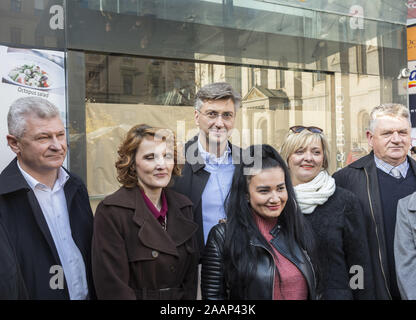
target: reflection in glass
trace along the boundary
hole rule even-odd
[[[67,1],[67,15],[72,27],[68,32],[68,48],[74,49],[176,59],[196,60],[217,63],[316,70],[327,72],[352,72],[397,77],[396,73],[407,60],[403,49],[406,45],[404,4],[400,1],[393,4],[385,4],[379,1],[350,1],[342,4],[338,1],[328,5],[328,1],[273,1],[259,1],[251,0],[237,1],[197,0],[153,1],[149,0],[127,1],[90,0],[82,5],[79,1]],[[363,8],[363,16],[353,16],[359,6]],[[367,53],[371,50],[375,51],[370,62]],[[394,10],[386,13],[386,9]]]
[[[93,199],[99,200],[105,195],[118,189],[114,167],[120,141],[131,126],[142,123],[170,129],[176,132],[180,146],[199,132],[195,125],[193,103],[196,91],[202,86],[213,81],[227,81],[242,93],[242,108],[236,113],[235,128],[231,140],[234,144],[244,147],[254,143],[267,143],[278,149],[289,128],[295,125],[315,126],[323,129],[330,143],[332,160],[330,169],[331,173],[364,155],[368,152],[366,136],[370,110],[380,102],[380,77],[376,76],[288,70],[279,68],[266,68],[202,63],[99,54],[86,54],[85,60],[86,98],[87,168],[87,184]]]

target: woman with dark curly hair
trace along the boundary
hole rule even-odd
[[[191,200],[167,188],[173,175],[180,175],[180,169],[178,165],[175,138],[170,130],[153,128],[147,125],[138,125],[131,128],[118,151],[119,157],[116,163],[118,181],[123,185],[119,190],[108,196],[98,205],[95,215],[92,254],[93,275],[98,299],[195,299],[197,291],[197,266],[199,258],[195,234],[198,227],[193,221]]]
[[[203,299],[294,300],[318,299],[318,295],[316,291],[318,275],[317,261],[312,232],[304,222],[302,214],[298,207],[287,167],[275,149],[266,145],[248,147],[242,154],[242,163],[235,171],[230,192],[226,201],[227,221],[213,227],[209,234],[202,262],[202,295]]]

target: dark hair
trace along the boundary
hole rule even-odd
[[[289,248],[292,254],[296,243],[307,252],[313,263],[314,269],[318,273],[318,267],[315,263],[317,259],[314,236],[313,232],[307,223],[297,204],[295,194],[288,169],[284,161],[275,149],[268,145],[249,146],[243,152],[241,165],[236,167],[234,174],[230,191],[226,199],[225,205],[227,217],[227,230],[225,238],[225,249],[224,262],[230,276],[227,280],[230,287],[247,294],[248,284],[251,280],[251,276],[255,271],[258,251],[250,243],[250,237],[256,236],[260,242],[274,254],[271,246],[261,234],[254,220],[252,210],[247,198],[250,176],[247,174],[251,168],[257,168],[262,170],[270,168],[280,168],[284,171],[286,188],[288,195],[288,199],[284,208],[278,219],[281,229],[289,239]],[[255,159],[251,163],[247,163],[247,159]],[[256,159],[261,159],[261,164],[256,163]]]
[[[200,110],[203,105],[207,100],[212,100],[229,99],[233,100],[235,112],[239,109],[241,105],[241,95],[236,91],[232,87],[229,83],[223,82],[212,83],[204,86],[197,92],[195,99],[195,106],[194,104],[196,110]]]

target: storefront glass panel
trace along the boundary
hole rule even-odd
[[[368,151],[365,133],[371,108],[381,103],[392,102],[407,104],[406,79],[399,79],[402,69],[406,67],[406,1],[260,0],[0,0],[0,44],[20,48],[53,49],[66,52],[65,58],[67,109],[67,126],[70,140],[69,169],[87,181],[92,197],[97,200],[117,188],[114,164],[117,148],[125,131],[133,125],[142,122],[176,131],[182,143],[196,132],[192,106],[195,93],[202,85],[215,81],[227,81],[243,94],[244,102],[237,119],[235,143],[244,146],[261,140],[278,148],[289,127],[296,124],[315,125],[323,128],[331,143],[331,172],[346,165],[354,158]]]
[[[134,125],[142,123],[173,130],[178,135],[178,141],[181,146],[198,132],[194,122],[194,112],[193,103],[196,91],[202,86],[213,81],[227,81],[242,93],[243,101],[241,110],[237,113],[236,126],[231,140],[234,144],[244,147],[254,143],[267,143],[278,149],[290,127],[294,125],[318,126],[323,129],[328,138],[331,148],[330,172],[333,172],[368,152],[367,141],[365,131],[368,127],[370,109],[380,103],[380,76],[344,75],[337,73],[325,73],[269,68],[214,64],[89,53],[85,55],[85,99],[87,184],[94,207],[106,195],[116,190],[119,186],[114,165],[119,145],[127,131]]]
[[[64,0],[2,0],[0,3],[0,43],[4,45],[41,48],[65,49],[66,43],[64,30],[65,24],[65,15]]]
[[[343,15],[353,15],[358,10],[360,15],[367,19],[377,20],[394,23],[400,22],[404,25],[406,23],[407,13],[407,0],[391,1],[379,1],[357,0],[344,0],[340,1],[336,0],[316,0],[312,1],[294,0],[256,0],[259,1],[269,3],[273,3],[300,8],[306,8],[317,11],[327,12]]]
[[[364,50],[375,48],[379,53],[392,59],[387,63],[366,72],[370,74],[394,76],[397,69],[405,66],[405,20],[404,11],[405,5],[402,1],[389,5],[366,1],[350,1],[342,5],[325,6],[323,0],[313,4],[297,1],[264,1],[236,0],[232,1],[204,0],[115,0],[111,1],[99,0],[69,1],[67,5],[68,27],[68,48],[72,49],[131,54],[179,59],[202,60],[220,63],[251,64],[269,67],[279,67],[281,62],[285,60],[288,67],[302,69],[305,65],[337,53],[341,54],[341,64],[320,65],[319,71],[350,72],[352,62],[348,58],[348,51],[354,46],[362,46]],[[388,20],[383,20],[386,16],[390,19],[398,19],[393,23]]]

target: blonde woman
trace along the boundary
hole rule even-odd
[[[294,126],[289,131],[281,148],[281,155],[287,162],[294,187],[297,200],[301,210],[315,232],[319,250],[322,280],[321,285],[322,299],[336,300],[369,299],[374,298],[370,260],[364,221],[358,200],[352,193],[335,185],[335,180],[328,174],[329,160],[329,150],[327,141],[322,129],[316,127]]]

